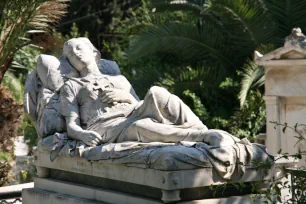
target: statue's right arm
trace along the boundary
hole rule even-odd
[[[79,108],[76,96],[73,92],[72,87],[68,85],[70,84],[66,84],[62,87],[60,95],[61,99],[61,111],[62,113],[65,117],[67,128],[67,132],[69,137],[76,140],[80,140],[84,142],[86,144],[92,146],[94,146],[100,143],[102,138],[101,137],[97,132],[86,130],[83,129],[80,124],[81,124],[79,116]]]

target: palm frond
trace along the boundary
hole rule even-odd
[[[68,0],[18,0],[14,1],[6,0],[2,0],[0,3],[1,12],[0,13],[0,84],[4,74],[8,69],[9,66],[13,59],[15,52],[22,47],[28,44],[29,42],[25,43],[20,41],[20,37],[24,36],[27,30],[39,30],[48,31],[53,24],[58,22],[60,18],[65,12],[67,5]]]
[[[305,22],[306,20],[306,1],[304,0],[283,0],[279,1],[273,0],[263,0],[263,1],[272,17],[278,29],[277,30],[277,39],[278,44],[282,44],[283,42],[284,37],[286,37],[291,32],[292,28],[297,27],[301,27],[304,31],[306,28]]]
[[[244,65],[243,70],[243,79],[241,85],[241,90],[239,95],[240,103],[241,107],[245,106],[244,105],[248,94],[251,89],[260,87],[264,85],[265,80],[264,71],[263,67],[259,66],[253,61],[250,60]]]
[[[169,57],[180,58],[188,60],[199,61],[211,60],[216,62],[221,61],[231,65],[232,63],[228,56],[227,47],[224,46],[223,35],[215,31],[213,27],[207,24],[197,25],[172,23],[162,25],[150,28],[132,40],[128,54],[130,60],[134,60],[140,57],[159,53],[165,57]]]
[[[151,67],[143,67],[141,68],[136,70],[136,71],[135,75],[131,81],[132,84],[135,89],[136,92],[141,99],[143,99],[145,95],[151,86],[156,85],[159,80],[164,76],[164,73],[155,68]]]
[[[49,1],[46,1],[37,7],[35,12],[33,16],[30,20],[29,24],[30,28],[32,26],[37,29],[44,30],[49,30],[51,25],[59,22],[62,16],[66,14],[67,4],[68,1],[69,3],[69,0],[53,0]]]
[[[203,90],[203,88],[208,89],[215,89],[221,82],[224,77],[225,73],[216,67],[207,67],[199,65],[198,66],[192,67],[187,66],[179,69],[179,74],[177,69],[173,69],[168,71],[168,75],[157,83],[159,85],[165,87],[170,90],[177,95],[181,95],[187,89],[193,92],[201,93]]]
[[[239,49],[247,49],[252,50],[259,45],[267,43],[272,41],[276,31],[272,20],[270,15],[267,10],[264,4],[259,0],[211,0],[209,4],[206,7],[205,14],[215,16],[215,18],[224,28],[226,33],[228,31],[230,41],[229,42],[235,47]]]

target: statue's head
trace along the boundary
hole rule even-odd
[[[101,55],[100,53],[87,38],[81,37],[79,38],[73,38],[65,42],[63,49],[63,56],[67,58],[71,64],[73,66],[79,71],[80,71],[85,68],[89,65],[93,63],[99,63],[100,57],[101,59]]]

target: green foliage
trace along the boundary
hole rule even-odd
[[[61,17],[65,12],[68,0],[17,0],[13,1],[9,0],[1,0],[0,3],[0,84],[4,81],[5,85],[9,87],[10,91],[14,96],[12,97],[4,86],[0,86],[0,151],[13,155],[14,139],[17,134],[18,127],[22,113],[22,106],[15,103],[15,99],[21,104],[23,88],[20,82],[24,79],[22,75],[26,75],[28,67],[29,68],[34,70],[36,61],[34,57],[30,57],[39,53],[40,52],[29,48],[29,50],[24,46],[31,44],[35,37],[29,35],[36,35],[50,30],[50,27],[60,20]],[[0,161],[0,186],[9,181],[11,165],[6,161]],[[10,73],[6,72],[11,68]]]
[[[9,70],[4,76],[2,84],[8,88],[8,90],[12,95],[15,100],[20,104],[23,102],[23,94],[24,90],[23,83],[24,85],[26,79],[27,73],[35,69],[36,69],[36,64],[38,56],[42,53],[42,49],[39,47],[31,44],[26,46],[25,46],[16,52],[14,56],[13,60],[9,68]]]
[[[215,61],[216,63],[223,62],[230,65],[231,63],[226,54],[226,49],[223,48],[222,41],[223,36],[222,33],[215,32],[211,25],[207,24],[198,25],[175,23],[168,23],[170,24],[161,25],[157,27],[153,27],[149,30],[143,33],[138,37],[132,40],[129,55],[130,60],[140,57],[153,54],[160,52],[162,58],[170,61],[178,58],[178,56],[182,57],[183,59],[195,61],[200,60],[205,56],[207,61]]]
[[[103,42],[111,42],[116,41],[117,36],[122,35],[119,33],[113,32],[113,28],[118,26],[117,25],[128,15],[126,11],[135,9],[141,2],[141,0],[103,0],[95,1],[73,0],[70,4],[68,11],[68,13],[60,25],[57,26],[57,31],[63,34],[64,36],[70,33],[72,24],[76,22],[76,25],[79,29],[79,33],[83,33],[88,32],[88,36],[92,43],[102,52],[103,56],[108,56],[103,58],[109,58],[108,53],[104,51],[104,47]]]
[[[11,162],[13,159],[11,154],[6,152],[0,152],[0,161],[4,161]]]
[[[185,94],[184,100],[187,104],[191,104],[190,108],[191,108],[196,115],[202,120],[204,121],[208,119],[209,116],[207,111],[205,107],[202,103],[200,98],[194,93],[189,90],[185,90],[183,93],[184,96]],[[189,98],[190,102],[188,100]]]
[[[239,95],[240,101],[240,106],[243,107],[245,103],[247,96],[249,92],[252,88],[258,88],[264,85],[265,78],[264,73],[264,68],[255,64],[255,62],[250,60],[244,65],[243,70],[243,74],[242,85],[241,90]]]
[[[43,48],[35,45],[33,44],[28,44],[30,45],[25,46],[16,52],[13,59],[12,63],[9,69],[11,71],[15,73],[15,75],[22,74],[23,74],[25,77],[27,73],[32,71],[37,68],[36,67],[37,59],[40,54],[42,54],[43,50]]]
[[[276,201],[279,203],[289,204],[300,203],[305,203],[306,179],[306,173],[305,166],[300,167],[290,168],[283,167],[279,169],[283,175],[273,177],[270,182],[268,188],[263,191],[256,192],[256,187],[254,186],[254,190],[252,195],[249,196],[255,201],[260,198],[263,203],[276,203]],[[277,165],[278,160],[286,160],[290,159],[290,162],[299,160],[306,155],[306,150],[300,150],[296,153],[291,154],[282,152],[282,148],[278,152],[278,156],[276,156],[272,162],[263,161],[254,161],[254,165],[258,166],[256,167],[257,171],[262,171],[264,172],[271,171],[273,166]],[[269,122],[273,124],[275,129],[280,128],[284,133],[288,130],[293,131],[297,140],[296,145],[300,143],[304,143],[306,139],[304,135],[302,134],[301,129],[304,129],[306,125],[297,123],[293,126],[290,126],[286,123],[282,124],[274,121]],[[283,196],[281,191],[292,193],[292,197],[290,196]],[[258,181],[257,185],[261,185]]]
[[[38,56],[43,52],[42,48],[31,44],[17,51],[15,55],[12,63],[9,72],[6,72],[3,82],[3,85],[7,87],[9,92],[11,93],[14,98],[19,104],[23,104],[23,99],[24,89],[23,84],[25,83],[26,77],[28,72],[36,69],[36,64]],[[19,127],[18,132],[19,135],[24,135],[24,138],[30,148],[30,153],[32,148],[36,144],[37,135],[36,130],[33,123],[30,119],[23,115],[23,120]],[[16,77],[17,73],[19,76],[18,78]]]
[[[104,42],[104,48],[110,53],[112,57],[119,65],[123,73],[131,81],[139,96],[143,98],[148,89],[153,85],[158,85],[164,87],[184,100],[209,128],[220,128],[227,129],[227,124],[233,110],[219,106],[223,103],[227,107],[231,107],[235,106],[236,95],[239,87],[237,80],[229,77],[222,85],[223,77],[230,72],[221,68],[222,64],[217,57],[208,52],[206,56],[214,58],[214,62],[207,66],[200,60],[192,59],[185,60],[179,52],[177,57],[172,57],[163,52],[141,57],[141,55],[135,56],[134,62],[130,54],[136,50],[133,51],[133,39],[136,34],[140,32],[145,32],[152,27],[158,29],[158,25],[171,24],[178,27],[183,24],[187,27],[192,27],[199,32],[189,31],[177,30],[177,35],[181,31],[193,35],[198,35],[202,41],[201,31],[198,29],[204,29],[204,25],[199,25],[196,19],[181,11],[160,13],[155,13],[145,4],[135,10],[130,11],[130,16],[119,23],[114,28],[114,32],[124,34],[112,43]],[[199,59],[203,57],[203,53],[197,53],[196,52],[196,46],[185,43],[191,49],[186,51],[186,55],[189,53],[196,53],[198,57]],[[139,46],[144,52],[151,51],[155,48],[159,49],[160,42],[156,41],[154,47],[149,46],[147,47]],[[207,44],[212,45],[206,49],[215,49],[214,42],[218,44],[218,40],[212,41],[206,38]],[[179,39],[174,42],[169,42],[179,47],[183,42]],[[215,38],[217,34],[222,39],[222,35],[218,33],[214,33],[206,37]],[[227,54],[220,53],[226,58],[231,61]],[[200,43],[194,42],[200,46],[204,46],[200,41]],[[222,91],[218,90],[220,85]],[[166,29],[160,32],[167,32]],[[230,84],[225,84],[230,80]],[[128,48],[129,52],[126,52]]]
[[[8,92],[13,96],[16,101],[20,104],[23,102],[23,85],[22,76],[21,74],[18,78],[11,72],[6,72],[6,73],[3,80],[3,86],[5,86],[8,88]]]
[[[0,72],[0,84],[2,80],[5,73],[8,69],[13,59],[15,53],[20,49],[31,42],[31,39],[25,38],[26,34],[35,34],[44,32],[49,30],[51,25],[57,22],[64,13],[67,5],[64,3],[69,0],[21,0],[16,1],[6,0],[2,0],[0,3]]]
[[[144,4],[133,12],[133,14],[124,20],[124,24],[118,24],[116,29],[125,34],[124,39],[129,39],[128,43],[123,43],[112,56],[116,56],[115,60],[119,58],[119,66],[122,61],[125,69],[130,73],[129,77],[136,86],[136,91],[142,93],[146,92],[149,83],[164,86],[184,100],[197,114],[201,114],[190,98],[183,94],[188,90],[202,103],[203,112],[208,113],[200,119],[211,128],[222,128],[240,137],[253,137],[264,129],[264,104],[262,99],[264,79],[264,70],[252,61],[252,56],[255,49],[266,52],[282,44],[279,39],[284,39],[296,25],[302,27],[301,19],[306,19],[306,13],[303,9],[306,4],[303,0],[290,1],[258,0],[240,0],[234,1],[230,0],[188,1],[165,1],[153,0],[150,5]],[[139,14],[137,10],[146,13],[146,18]],[[299,12],[289,12],[296,8]],[[112,50],[112,46],[108,46],[108,50]],[[242,88],[238,87],[242,80]],[[148,61],[147,65],[141,61]],[[238,95],[240,100],[240,106],[238,99]],[[127,64],[126,59],[130,60]]]
[[[29,147],[29,154],[32,154],[33,147],[37,145],[36,144],[38,136],[34,125],[32,121],[26,116],[24,116],[23,123],[21,125],[20,129],[23,131],[24,139]]]
[[[234,114],[230,119],[228,123],[229,131],[234,135],[241,138],[246,137],[250,139],[254,139],[254,138],[259,132],[264,131],[262,127],[265,127],[266,119],[266,110],[264,101],[262,96],[260,92],[258,91],[251,91],[246,101],[247,101],[244,107],[234,113]]]

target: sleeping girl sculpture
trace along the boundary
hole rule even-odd
[[[250,162],[254,158],[269,158],[265,152],[265,148],[253,145],[246,140],[241,140],[222,130],[209,130],[183,101],[163,88],[154,86],[149,89],[144,99],[140,101],[128,80],[116,69],[104,73],[106,60],[101,60],[100,53],[87,38],[74,38],[69,40],[64,44],[62,57],[59,61],[56,57],[43,55],[39,57],[37,71],[29,75],[26,85],[25,96],[25,110],[36,122],[36,127],[41,137],[53,135],[55,143],[53,150],[54,154],[53,160],[67,143],[69,143],[69,152],[71,156],[71,149],[78,149],[82,146],[81,156],[86,159],[91,160],[105,159],[104,153],[109,145],[120,145],[121,155],[125,155],[123,150],[127,150],[129,145],[142,144],[165,146],[185,143],[191,146],[196,144],[207,149],[206,157],[211,157],[210,162],[220,163],[228,167],[239,160]],[[236,167],[227,168],[223,177],[230,178]],[[243,149],[244,153],[235,153],[234,149]],[[214,148],[219,150],[214,153],[209,152]],[[249,149],[255,157],[245,156],[250,154]],[[223,161],[228,155],[230,162]],[[218,171],[224,171],[215,165]],[[108,155],[107,159],[111,159]]]

